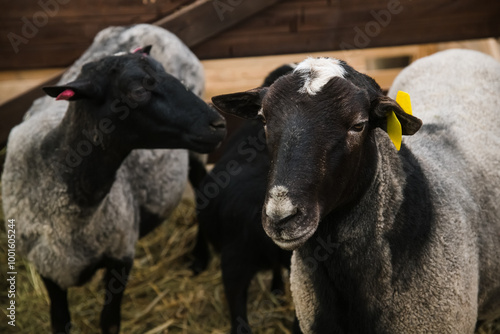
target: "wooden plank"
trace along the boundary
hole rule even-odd
[[[8,71],[0,72],[0,104],[6,103],[6,102],[43,83],[48,79],[59,75],[64,69],[58,68],[60,69],[45,69],[35,70],[13,71]]]
[[[374,78],[380,84],[383,89],[388,89],[392,83],[392,81],[402,68],[374,69],[370,70],[369,65],[377,59],[384,58],[391,58],[404,56],[408,57],[410,62],[427,55],[431,54],[433,49],[426,45],[413,45],[411,46],[355,50],[347,52],[341,51],[334,51],[315,53],[252,57],[232,58],[222,59],[206,60],[202,61],[204,67],[206,79],[206,98],[207,100],[216,95],[246,90],[254,88],[260,85],[267,74],[275,68],[284,64],[300,62],[308,56],[315,57],[330,57],[343,59],[359,71],[366,73]]]
[[[164,0],[160,1],[140,0],[74,0],[37,1],[25,0],[18,0],[16,1],[9,1],[8,5],[4,4],[6,10],[0,12],[0,19],[11,18],[19,18],[26,17],[31,20],[35,16],[42,17],[42,14],[37,14],[37,12],[45,13],[50,20],[59,18],[76,17],[78,18],[85,17],[89,18],[97,16],[112,15],[140,15],[143,13],[155,14],[169,13],[190,1],[182,0]]]
[[[12,99],[1,105],[0,112],[0,147],[4,147],[7,141],[8,134],[13,127],[21,122],[24,115],[31,106],[34,100],[42,95],[43,95],[42,88],[43,86],[55,84],[59,79],[61,72],[48,79],[17,98]]]
[[[161,20],[154,23],[164,28],[175,34],[189,47],[196,45],[217,34],[229,28],[243,20],[279,2],[279,0],[254,0],[250,1],[238,0],[229,1],[221,0],[198,0],[192,4]]]
[[[377,60],[389,58],[408,57],[411,62],[439,51],[454,48],[474,49],[490,55],[500,61],[500,43],[496,40],[492,38],[479,40],[452,42],[436,44],[426,44],[392,47],[386,47],[354,50],[282,55],[232,58],[207,60],[201,61],[204,67],[206,79],[206,90],[205,99],[208,100],[215,95],[247,90],[259,86],[262,82],[264,77],[271,71],[282,64],[299,62],[309,56],[314,57],[331,57],[345,60],[356,69],[373,77],[383,89],[387,90],[401,69],[400,67],[374,68],[373,63],[377,64]]]
[[[264,54],[278,54],[304,52],[313,52],[345,49],[415,44],[500,36],[500,26],[497,21],[500,14],[500,0],[484,0],[479,7],[474,0],[451,1],[445,0],[388,0],[381,1],[373,0],[363,1],[359,0],[347,1],[338,0],[324,1],[287,0],[269,9],[261,15],[257,15],[228,31],[193,48],[194,52],[202,59],[257,56]],[[388,13],[390,3],[399,3],[399,7],[390,16],[385,19],[381,13]]]
[[[80,43],[76,43],[56,45],[46,45],[41,49],[38,45],[28,44],[24,47],[22,52],[19,52],[17,56],[11,58],[11,50],[0,49],[0,59],[9,59],[4,65],[0,65],[0,70],[25,69],[45,68],[57,66],[58,67],[65,67],[75,61],[87,49],[91,42],[84,41]],[[36,56],[36,60],[32,59]]]

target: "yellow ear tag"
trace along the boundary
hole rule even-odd
[[[387,118],[387,131],[390,138],[393,143],[398,151],[400,150],[402,139],[402,129],[401,125],[394,112],[395,111],[391,111]],[[408,114],[412,115],[411,101],[408,93],[402,91],[398,91],[396,101],[404,111]]]
[[[410,95],[407,93],[402,91],[398,91],[396,99],[396,101],[400,106],[407,114],[412,115],[412,109]]]
[[[391,140],[395,146],[398,151],[400,150],[402,139],[402,129],[401,125],[394,112],[395,111],[391,111],[387,117],[387,132]]]

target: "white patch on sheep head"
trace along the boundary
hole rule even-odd
[[[311,95],[314,95],[322,89],[324,85],[330,81],[334,77],[340,77],[344,78],[346,71],[339,60],[332,58],[315,58],[309,57],[297,65],[294,72],[300,75],[305,81],[303,86],[299,90],[300,93],[307,93]]]

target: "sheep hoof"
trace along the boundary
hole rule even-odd
[[[193,276],[194,277],[198,276],[201,273],[206,270],[207,266],[207,264],[202,262],[203,261],[195,260],[189,267],[192,272]]]

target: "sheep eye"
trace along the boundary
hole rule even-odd
[[[131,89],[129,94],[134,101],[143,101],[148,99],[150,95],[150,92],[143,87],[142,86],[138,86]]]
[[[351,130],[355,132],[359,132],[363,131],[363,130],[365,126],[366,122],[364,122],[356,124],[351,127]]]

